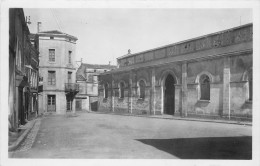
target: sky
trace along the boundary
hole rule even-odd
[[[31,33],[37,33],[37,22],[42,22],[41,31],[55,30],[59,30],[63,32],[78,37],[76,49],[76,59],[78,62],[82,58],[84,63],[101,64],[112,64],[116,65],[116,58],[127,54],[128,49],[131,49],[131,53],[135,53],[185,40],[207,34],[212,33],[252,22],[252,9],[235,8],[217,9],[206,9],[208,8],[198,9],[164,8],[79,8],[75,9],[47,8],[42,9],[38,8],[24,8],[25,16],[30,16],[31,23],[29,27]]]

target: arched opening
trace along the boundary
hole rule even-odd
[[[108,83],[105,83],[104,86],[104,98],[108,98]]]
[[[119,87],[119,93],[120,97],[119,95],[120,98],[124,98],[124,90],[125,86],[124,82],[120,82]]]
[[[175,87],[174,85],[176,82],[174,78],[174,77],[170,74],[169,73],[165,80],[164,97],[164,114],[167,114],[174,115],[175,111]]]
[[[248,79],[249,93],[249,99],[247,100],[252,101],[253,97],[253,91],[252,93],[253,88],[252,79],[252,70],[253,69],[249,70],[248,75]]]
[[[138,84],[139,92],[139,98],[144,99],[145,97],[145,85],[146,87],[144,80],[140,80]]]
[[[200,100],[210,100],[210,81],[209,77],[205,74],[203,74],[200,78],[199,82],[200,84],[200,92],[201,90],[200,95],[201,93],[200,97]]]

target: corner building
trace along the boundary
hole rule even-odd
[[[129,51],[127,55],[117,58],[119,68],[115,70],[104,73],[100,75],[99,95],[99,111],[103,111],[119,113],[157,115],[170,114],[168,115],[179,116],[235,119],[244,120],[252,120],[252,65],[253,61],[252,57],[253,49],[253,24],[247,24],[211,34],[210,34],[161,47],[133,54]]]
[[[38,33],[39,39],[40,62],[39,69],[40,79],[40,83],[43,87],[42,91],[39,95],[39,109],[40,113],[52,113],[63,114],[67,111],[75,111],[75,105],[74,98],[76,94],[79,90],[78,84],[75,83],[76,81],[75,55],[77,38],[75,37],[59,31],[47,31]]]

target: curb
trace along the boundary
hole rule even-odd
[[[36,120],[35,118],[24,132],[12,145],[8,146],[8,152],[10,152],[16,150],[20,144],[24,141],[25,138],[34,126],[36,122]]]
[[[178,120],[193,121],[206,122],[221,123],[230,124],[241,125],[252,126],[252,123],[248,122],[234,121],[215,120],[205,119],[201,119],[187,118],[171,117],[166,117],[144,116],[137,115],[131,114],[119,114],[107,112],[95,112],[91,111],[93,112],[89,112],[87,113],[103,114],[117,115],[124,116],[130,116],[139,117],[148,118],[161,119],[174,120]]]

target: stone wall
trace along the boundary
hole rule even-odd
[[[249,98],[249,74],[252,69],[252,25],[247,25],[230,31],[208,35],[204,38],[199,38],[172,46],[170,46],[175,48],[162,48],[154,49],[119,59],[121,65],[124,64],[119,69],[105,73],[100,75],[99,94],[99,111],[107,111],[119,113],[142,114],[165,114],[165,81],[168,75],[172,76],[174,80],[174,88],[175,92],[174,97],[174,116],[194,116],[215,118],[244,119],[251,120],[252,116],[252,102]],[[210,81],[209,85],[210,100],[201,99],[201,85],[199,80],[202,75],[207,75]],[[138,91],[138,82],[141,80],[145,81],[145,99],[140,99]],[[119,83],[123,81],[126,86],[124,98],[119,97]],[[104,85],[109,84],[108,90],[109,96],[104,99]]]

